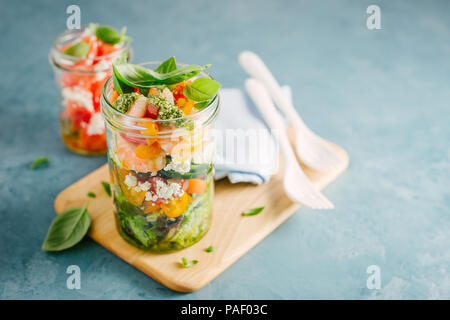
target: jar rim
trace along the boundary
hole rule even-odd
[[[65,54],[64,52],[59,51],[58,44],[59,41],[65,38],[69,38],[71,34],[78,33],[82,34],[86,30],[88,26],[84,25],[79,29],[67,29],[57,35],[53,41],[52,47],[49,54],[49,60],[52,65],[57,68],[65,71],[74,72],[85,74],[94,74],[106,71],[110,69],[110,67],[100,70],[91,70],[75,69],[68,68],[64,66],[57,62],[57,57],[61,60],[71,61],[74,64],[78,62],[87,59],[85,58],[80,58]],[[117,51],[112,52],[108,54],[97,57],[98,59],[103,60],[108,60],[126,50],[128,50],[129,60],[131,56],[131,49],[128,41],[122,41],[118,43],[120,45]]]
[[[107,79],[104,85],[102,91],[102,100],[107,104],[109,111],[118,116],[120,116],[133,121],[137,121],[145,123],[150,123],[154,122],[161,123],[167,123],[179,120],[188,119],[194,120],[194,118],[208,113],[206,111],[210,111],[212,106],[216,105],[216,109],[213,115],[217,112],[220,100],[220,95],[218,91],[214,97],[207,106],[200,110],[192,114],[188,115],[184,115],[180,117],[176,118],[164,119],[159,119],[141,118],[132,116],[121,112],[115,109],[111,104],[106,96],[106,91],[108,87],[112,80],[113,76],[112,76]],[[140,63],[141,66],[161,64],[164,61],[151,61],[149,62]],[[204,71],[198,74],[204,74],[212,79],[212,76]],[[177,61],[177,65],[182,66],[187,66],[187,64],[179,63]],[[102,105],[102,113],[104,114]]]

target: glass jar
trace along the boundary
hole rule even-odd
[[[101,103],[101,107],[105,122],[108,151],[108,160],[115,206],[115,215],[117,228],[122,237],[136,247],[153,252],[168,252],[183,249],[199,241],[207,232],[211,223],[214,188],[213,163],[215,148],[214,134],[212,129],[219,110],[219,94],[214,98],[207,107],[192,114],[175,119],[157,120],[146,118],[137,118],[117,111],[109,101],[114,96],[113,83],[110,78],[104,85]],[[142,64],[148,68],[156,68],[160,62]],[[200,77],[207,75],[201,72]]]
[[[64,143],[69,149],[77,153],[87,155],[98,155],[105,154],[107,150],[104,123],[100,111],[100,102],[103,85],[112,74],[112,61],[124,50],[128,50],[128,58],[130,58],[129,42],[123,41],[113,46],[102,42],[91,45],[86,58],[80,58],[68,55],[62,52],[78,39],[82,42],[85,37],[93,37],[86,26],[79,30],[67,30],[56,37],[49,55],[49,59],[54,71],[56,84],[60,90],[60,120],[61,136]]]

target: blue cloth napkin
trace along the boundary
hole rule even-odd
[[[241,89],[233,88],[225,88],[220,91],[221,97],[221,108],[216,125],[216,148],[215,165],[216,169],[215,178],[217,180],[227,177],[231,183],[246,182],[256,184],[260,184],[268,182],[270,178],[278,169],[278,145],[276,140],[257,109],[249,97]],[[291,98],[291,88],[286,86],[282,88],[285,92],[287,97]]]

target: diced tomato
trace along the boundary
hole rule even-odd
[[[156,106],[148,102],[147,107],[146,117],[153,119],[157,119],[158,115],[159,108]]]
[[[182,98],[187,98],[183,95],[183,91],[186,85],[186,83],[185,82],[181,82],[177,84],[176,84],[173,89],[172,92],[175,100]]]
[[[105,150],[107,146],[106,145],[106,139],[105,134],[100,134],[88,135],[87,130],[87,126],[86,126],[82,128],[81,133],[80,140],[83,147],[83,148],[88,150],[95,151]]]
[[[67,116],[71,119],[73,128],[81,128],[81,123],[87,123],[90,121],[91,117],[91,112],[84,107],[75,102],[71,100],[68,100],[66,110]]]

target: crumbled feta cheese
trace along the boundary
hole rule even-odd
[[[134,187],[135,191],[139,192],[142,191],[148,191],[150,189],[151,185],[151,183],[147,181],[143,183],[139,182],[138,185]]]
[[[181,159],[177,159],[177,157],[172,157],[172,161],[168,164],[165,166],[164,170],[171,170],[184,174],[190,171],[190,159],[183,160]]]
[[[157,194],[159,198],[168,199],[168,200],[181,196],[184,192],[181,187],[181,184],[173,182],[165,183],[161,180],[157,180],[156,183],[156,194]]]
[[[107,77],[107,73],[105,72],[98,72],[95,74],[96,80],[97,81],[101,81]]]
[[[64,101],[62,102],[66,105],[67,104],[67,100],[71,100],[75,102],[84,107],[91,112],[93,112],[94,111],[92,99],[92,93],[80,87],[76,86],[71,88],[70,87],[66,87],[62,90],[62,94]]]
[[[149,191],[146,192],[145,200],[148,201],[153,201],[153,202],[157,200],[158,198],[158,196]]]
[[[129,188],[135,187],[137,184],[137,179],[134,175],[130,174],[128,174],[125,178],[124,182],[128,187]]]
[[[107,70],[111,67],[111,62],[110,62],[107,60],[100,60],[94,67],[94,71],[97,72],[101,72]]]
[[[94,113],[91,118],[89,124],[87,128],[87,134],[90,135],[95,135],[102,134],[104,131],[104,124],[102,115],[99,113]]]

